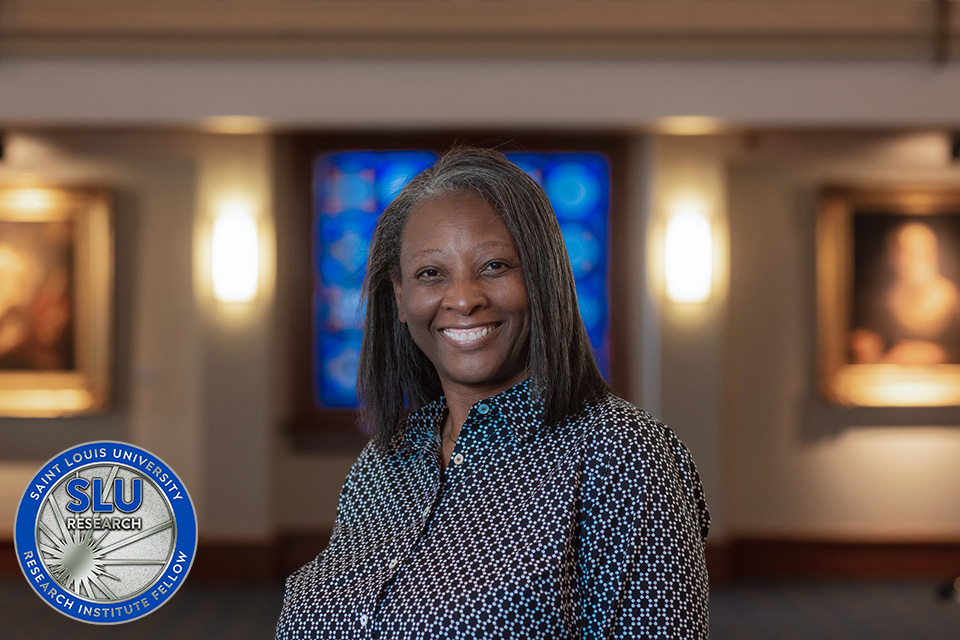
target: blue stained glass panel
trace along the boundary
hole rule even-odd
[[[314,220],[313,235],[314,295],[313,299],[314,355],[314,396],[318,406],[326,408],[357,408],[355,385],[363,322],[361,290],[372,233],[379,215],[413,177],[436,161],[438,155],[430,151],[399,151],[346,151],[319,156],[314,165]],[[609,278],[609,165],[603,154],[575,152],[517,152],[505,154],[544,188],[557,215],[576,282],[579,308],[601,371],[609,380],[610,361],[608,284]]]

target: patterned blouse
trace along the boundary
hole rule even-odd
[[[708,637],[708,582],[703,553],[709,518],[698,473],[687,449],[670,429],[624,400],[609,395],[551,429],[542,424],[542,404],[531,400],[528,381],[472,406],[446,470],[441,472],[439,427],[446,406],[443,397],[413,414],[386,451],[368,444],[350,471],[340,496],[336,523],[328,548],[288,579],[276,637],[280,640],[369,638],[402,639],[544,638],[699,639]]]

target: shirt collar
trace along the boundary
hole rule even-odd
[[[479,401],[471,408],[471,415],[479,412],[480,405],[487,405],[488,409],[484,413],[491,419],[499,422],[507,427],[518,442],[525,442],[543,428],[544,409],[542,400],[536,396],[531,380],[528,379],[492,397]],[[446,396],[441,396],[410,415],[406,420],[400,443],[401,448],[423,450],[433,441],[439,438],[439,425],[446,408]]]

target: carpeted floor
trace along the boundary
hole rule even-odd
[[[711,639],[719,640],[960,640],[960,604],[937,597],[937,585],[925,582],[886,582],[882,583],[778,583],[725,585],[715,589],[711,599]],[[281,600],[280,586],[231,588],[186,584],[170,602],[156,612],[136,622],[114,626],[88,625],[70,620],[50,608],[35,595],[23,579],[0,579],[0,640],[94,640],[128,638],[138,640],[248,640],[272,638]]]
[[[711,595],[711,639],[718,640],[960,640],[960,603],[940,598],[938,585],[926,582],[838,583],[811,583],[769,583],[746,585],[742,584],[719,587]]]

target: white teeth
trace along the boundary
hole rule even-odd
[[[479,339],[489,334],[492,329],[491,327],[485,327],[477,331],[459,332],[449,329],[443,330],[444,334],[459,342],[465,342]]]

